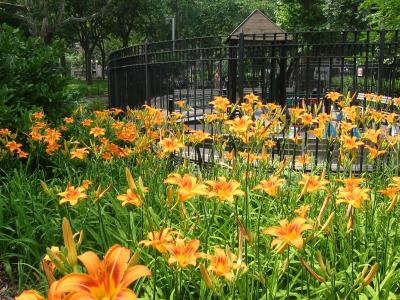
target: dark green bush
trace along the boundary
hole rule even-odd
[[[60,48],[57,43],[50,45],[46,45],[38,38],[27,38],[22,31],[4,25],[0,27],[0,127],[23,130],[27,111],[34,109],[43,109],[50,120],[55,120],[68,112],[73,101],[65,91],[67,80],[63,77],[59,62],[59,52]]]

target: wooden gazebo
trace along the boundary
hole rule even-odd
[[[235,46],[240,45],[240,37],[243,33],[243,47],[249,46],[249,47],[266,44],[283,44],[292,38],[289,35],[264,14],[260,10],[256,9],[235,28],[229,36],[226,41],[230,46]],[[233,58],[237,55],[232,47],[230,54],[232,59],[229,60],[228,77],[228,96],[232,101],[236,101],[237,91],[237,87],[239,90],[239,97],[242,97],[243,86],[237,86],[237,73],[238,69],[237,63],[240,62],[240,53],[239,56],[239,60]],[[285,99],[286,88],[285,87],[285,72],[277,72],[277,68],[276,64],[272,64],[271,67],[270,77],[271,83],[270,85],[271,89],[270,94],[271,100],[280,100]],[[274,53],[275,49],[273,46],[271,49],[271,57],[278,57],[279,70],[286,70],[287,62],[286,53]],[[265,68],[261,70],[261,81],[266,79]],[[266,47],[260,47],[262,52],[268,48]],[[280,51],[284,51],[284,47],[279,47]],[[263,57],[265,57],[265,53],[262,53]],[[243,77],[241,81],[243,85]]]

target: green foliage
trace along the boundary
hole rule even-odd
[[[361,6],[361,8],[368,10],[368,18],[370,22],[371,27],[380,29],[383,25],[384,26],[391,29],[397,29],[400,23],[400,1],[396,0],[364,0]]]
[[[26,38],[20,30],[3,25],[0,29],[0,127],[7,127],[17,129],[21,129],[21,122],[26,111],[35,108],[43,109],[50,118],[54,120],[70,109],[69,105],[66,101],[67,97],[64,93],[66,81],[61,72],[58,61],[58,50],[57,45],[49,46],[44,44],[40,39],[34,38]]]
[[[108,82],[105,80],[97,80],[93,81],[92,85],[88,85],[85,80],[79,80],[71,79],[68,84],[66,90],[69,93],[77,93],[81,96],[86,97],[99,96],[103,96],[107,95],[108,87]]]

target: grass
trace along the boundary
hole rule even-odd
[[[48,247],[64,245],[61,227],[63,218],[70,220],[74,233],[82,230],[84,234],[78,253],[90,250],[102,257],[112,245],[119,244],[140,255],[140,264],[146,265],[153,273],[152,278],[139,280],[130,287],[143,299],[236,299],[394,299],[399,292],[399,268],[398,207],[388,209],[398,196],[390,200],[380,191],[387,188],[398,174],[399,140],[392,148],[381,135],[374,146],[387,151],[372,162],[373,170],[357,175],[365,179],[354,197],[365,192],[368,196],[360,208],[353,207],[349,214],[348,205],[337,202],[343,194],[343,184],[336,179],[356,176],[351,169],[353,155],[358,152],[345,152],[341,139],[330,141],[342,150],[342,168],[338,172],[322,171],[325,161],[320,165],[310,164],[310,174],[320,177],[322,173],[328,182],[311,191],[312,183],[304,178],[303,171],[292,170],[290,157],[286,162],[271,158],[271,149],[265,150],[269,156],[261,155],[264,142],[277,136],[273,128],[253,134],[257,127],[252,125],[251,119],[241,119],[247,124],[244,131],[232,124],[214,123],[214,134],[221,133],[226,137],[214,140],[215,163],[211,165],[197,165],[179,154],[172,156],[166,150],[164,142],[171,136],[186,144],[196,141],[196,135],[183,131],[184,127],[173,118],[159,122],[162,116],[150,109],[132,112],[114,119],[115,113],[107,111],[101,114],[78,108],[73,116],[73,123],[57,129],[63,134],[57,142],[61,147],[51,155],[46,154],[46,141],[24,140],[22,148],[30,153],[28,159],[20,160],[5,147],[10,139],[22,139],[24,135],[0,137],[2,168],[0,188],[0,260],[11,278],[18,283],[20,291],[33,287],[45,295],[47,287],[46,277],[41,270],[40,262]],[[213,262],[199,257],[195,266],[180,267],[168,263],[171,253],[161,254],[152,248],[137,244],[147,238],[148,232],[169,226],[179,232],[185,240],[200,240],[199,251],[213,255],[215,247],[227,249],[236,256],[227,273],[232,274],[232,279],[228,280],[209,269],[210,284],[199,269],[201,264],[207,269]],[[216,180],[222,176],[238,182],[241,193],[231,202],[212,197],[211,192],[196,195],[184,202],[178,202],[179,189],[176,185],[163,183],[172,173],[190,174],[211,190],[212,185],[206,180]],[[264,229],[277,225],[284,219],[292,220],[297,217],[313,227],[301,233],[305,243],[296,248],[292,245],[279,252],[270,242],[276,237],[263,233]],[[61,193],[70,184],[77,188],[85,179],[92,182],[87,191],[88,198],[73,206],[68,203],[60,205]],[[143,202],[141,206],[130,205],[122,206],[117,196],[126,193],[129,185],[125,169],[131,170],[136,186],[132,189]],[[285,180],[276,196],[253,188],[273,175]],[[380,126],[368,113],[357,112],[356,125],[370,128]],[[89,152],[81,159],[71,159],[71,153],[77,148],[85,148]],[[232,161],[227,158],[225,148],[228,141],[237,151]],[[90,132],[94,126],[106,129],[105,136],[95,137]],[[279,120],[279,110],[272,113],[271,106],[268,115],[269,120]],[[100,200],[96,195],[99,185],[101,191],[111,187]],[[310,205],[309,213],[295,212],[303,205]],[[86,118],[94,122],[89,128],[80,124]],[[65,275],[57,269],[54,274],[58,280]],[[104,152],[111,153],[112,160],[105,159]],[[140,180],[148,190],[146,194],[140,186]],[[297,147],[306,149],[303,139]],[[298,124],[299,130],[306,130],[305,126]],[[365,144],[371,145],[367,138],[362,138]],[[38,128],[43,135],[47,134],[45,129]],[[249,158],[255,156],[256,161],[250,162]],[[379,268],[373,273],[375,263]]]
[[[107,80],[93,80],[93,83],[90,85],[87,84],[85,80],[83,80],[71,79],[69,85],[68,83],[67,90],[71,93],[78,93],[83,97],[89,98],[93,97],[102,96],[106,96],[108,93],[108,84]]]

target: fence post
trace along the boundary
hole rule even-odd
[[[383,69],[384,57],[385,37],[385,30],[382,26],[382,28],[379,33],[380,33],[379,49],[379,53],[378,72],[378,76],[377,74],[378,80],[377,93],[378,95],[382,93],[383,93],[383,73],[384,73]]]
[[[174,112],[175,110],[175,105],[174,98],[173,96],[169,96],[168,101],[168,113],[170,114]]]
[[[150,103],[150,91],[149,93],[150,88],[149,83],[150,85],[149,78],[149,73],[148,66],[149,62],[148,55],[148,42],[146,39],[145,44],[145,65],[145,101],[146,105],[149,105]]]
[[[238,89],[239,89],[238,93],[239,97],[239,101],[241,102],[243,101],[244,93],[244,35],[242,31],[239,36],[239,61],[238,68],[239,76]]]

